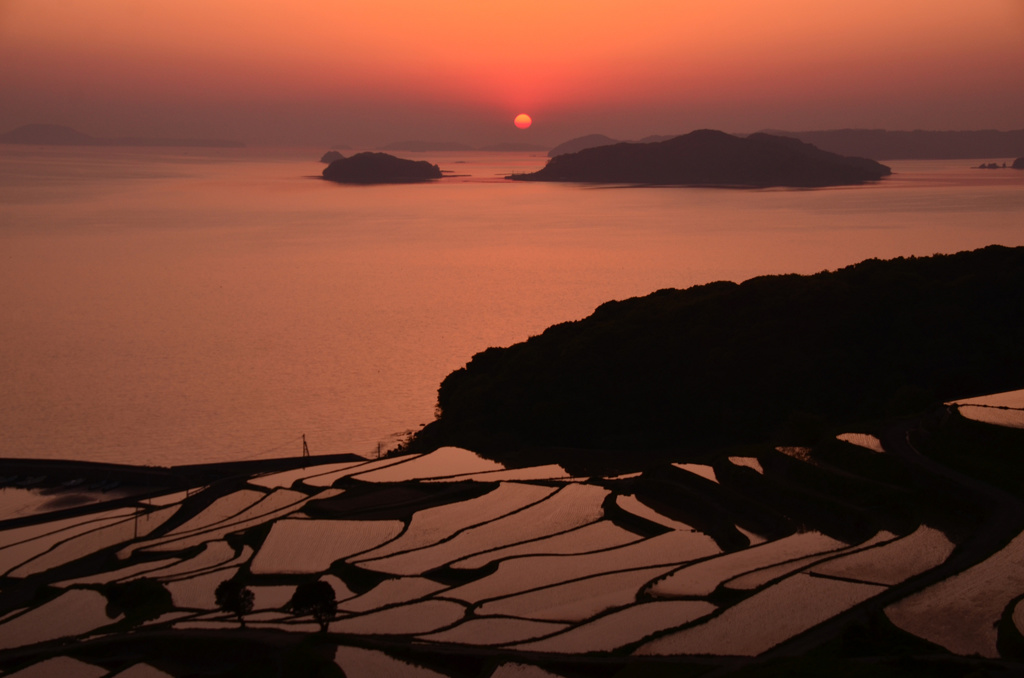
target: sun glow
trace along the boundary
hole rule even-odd
[[[525,113],[520,113],[515,117],[514,122],[515,126],[521,129],[525,129],[530,127],[532,123],[532,117]]]

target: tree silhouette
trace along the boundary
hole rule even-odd
[[[287,606],[289,610],[298,615],[312,615],[319,624],[322,632],[326,632],[329,622],[334,620],[337,614],[337,603],[333,587],[325,581],[318,580],[304,582],[298,586]]]
[[[215,598],[217,606],[222,610],[236,615],[242,628],[246,627],[242,616],[252,611],[254,601],[254,593],[239,581],[234,579],[229,579],[220,583],[215,590]]]
[[[104,586],[101,593],[108,599],[107,613],[111,618],[123,613],[128,624],[135,625],[157,618],[174,607],[170,592],[159,582],[145,577],[125,583],[111,583]]]

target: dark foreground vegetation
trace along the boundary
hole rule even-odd
[[[333,160],[323,171],[323,178],[334,182],[358,184],[402,183],[422,182],[441,178],[442,174],[437,165],[424,161],[416,161],[399,158],[385,153],[365,152]]]
[[[820,431],[832,425],[915,412],[945,400],[1020,388],[1024,383],[1024,249],[994,246],[972,252],[886,261],[870,260],[830,273],[757,277],[741,284],[718,282],[682,290],[661,290],[646,297],[606,303],[584,320],[559,324],[519,345],[485,350],[445,379],[438,390],[438,418],[413,437],[412,449],[453,443],[510,461],[523,449],[539,447],[695,451],[714,446],[766,441],[792,445],[813,442]]]
[[[546,181],[620,183],[658,185],[697,185],[767,187],[775,186],[812,187],[857,184],[878,180],[891,173],[889,168],[872,160],[839,156],[794,139],[764,134],[754,134],[743,138],[712,130],[700,130],[660,142],[644,143],[623,143],[589,148],[552,157],[543,169],[530,174],[514,175],[508,178],[523,181]]]

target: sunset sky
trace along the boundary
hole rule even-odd
[[[406,139],[451,140],[477,144],[516,140],[551,145],[582,134],[602,133],[621,138],[685,132],[702,126],[743,133],[767,128],[801,130],[859,127],[898,129],[1024,129],[1024,0],[862,0],[856,3],[815,0],[519,0],[504,2],[477,0],[289,0],[0,0],[0,132],[32,122],[64,124],[98,136],[202,136],[238,139],[251,144],[349,144],[360,148]],[[532,115],[534,126],[522,131],[511,124],[520,111]]]

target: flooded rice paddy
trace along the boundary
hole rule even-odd
[[[255,631],[294,634],[316,633],[320,624],[287,608],[298,583],[315,578],[330,583],[338,606],[327,632],[345,640],[337,649],[336,663],[350,675],[446,675],[380,649],[359,648],[358,638],[388,638],[422,648],[481,647],[531,657],[595,654],[613,656],[758,656],[945,564],[956,551],[957,538],[930,524],[918,524],[896,531],[881,529],[856,539],[794,525],[783,531],[736,513],[716,526],[657,493],[677,473],[681,488],[694,481],[720,496],[747,489],[733,483],[783,482],[787,474],[820,473],[831,463],[808,448],[721,459],[732,471],[708,478],[712,465],[666,465],[664,472],[563,480],[469,481],[464,478],[505,472],[504,467],[463,450],[445,448],[436,454],[444,469],[423,462],[434,454],[318,465],[313,457],[305,467],[182,492],[159,492],[115,508],[101,506],[39,514],[35,522],[0,523],[0,594],[27,583],[47,592],[1,612],[0,648],[58,648],[124,633],[126,619],[108,605],[108,588],[146,579],[166,589],[170,605],[152,618],[132,624],[166,633],[238,629],[238,618],[218,608],[215,592],[220,583],[234,577],[252,589],[254,603],[245,625]],[[976,564],[879,608],[898,629],[958,654],[1000,657],[998,621],[1008,613],[1019,629],[1024,623],[1020,599],[1024,592],[1024,535]],[[505,662],[490,675],[556,675],[528,663]],[[404,498],[396,503],[374,503],[376,495]],[[138,665],[133,675],[151,675],[157,668]],[[435,484],[439,476],[463,480]],[[697,469],[705,479],[686,480]]]

